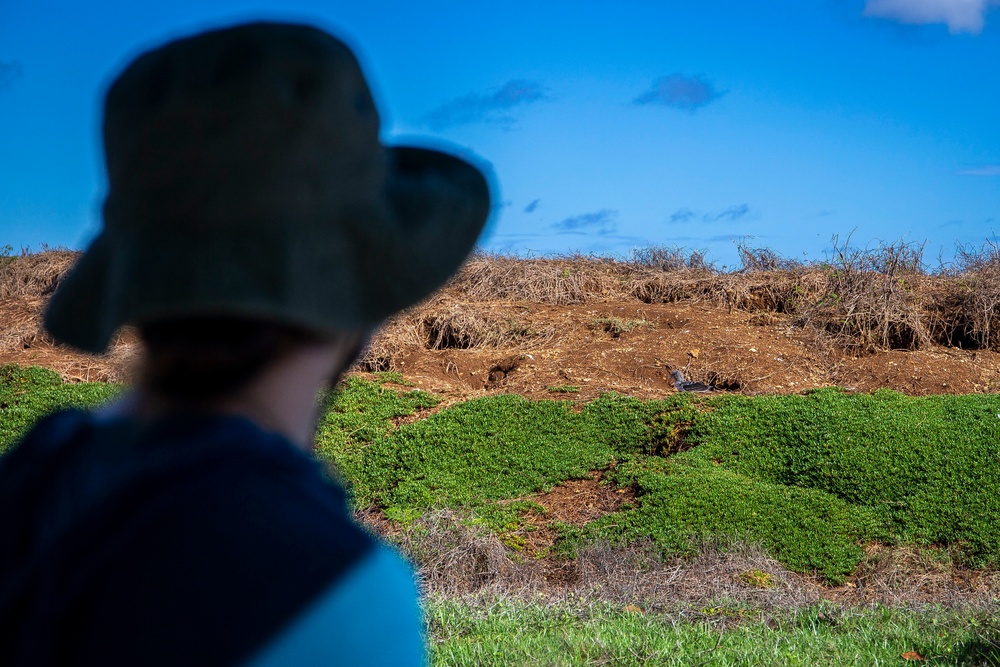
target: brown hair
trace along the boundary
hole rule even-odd
[[[201,401],[224,398],[252,381],[269,365],[298,346],[331,340],[316,333],[285,324],[232,316],[196,316],[154,321],[140,324],[139,328],[145,347],[145,357],[140,370],[140,385],[169,399],[189,401]]]

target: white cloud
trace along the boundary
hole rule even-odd
[[[961,175],[978,176],[1000,176],[1000,165],[982,165],[980,166],[961,170],[957,173]]]
[[[909,24],[928,24],[943,23],[947,25],[950,32],[954,34],[965,32],[977,34],[982,31],[986,13],[990,7],[1000,4],[1000,0],[868,0],[862,14],[866,16],[887,19]]]

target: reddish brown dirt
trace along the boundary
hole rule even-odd
[[[792,316],[769,313],[767,317],[692,303],[653,305],[613,302],[598,305],[560,306],[520,304],[520,321],[533,329],[553,331],[547,341],[510,347],[432,350],[416,345],[400,345],[396,368],[417,386],[461,400],[472,395],[501,392],[515,393],[535,398],[589,399],[609,390],[648,399],[675,392],[669,372],[681,368],[688,379],[711,382],[724,390],[748,394],[791,393],[834,385],[863,393],[886,387],[912,395],[1000,391],[1000,353],[939,347],[912,352],[892,351],[851,358],[816,332],[795,326]],[[594,326],[594,322],[608,316],[648,322],[616,337]],[[550,387],[580,387],[575,393],[554,393]]]
[[[687,302],[654,305],[612,301],[596,304],[556,306],[528,303],[495,305],[515,315],[519,324],[547,335],[497,347],[431,350],[420,336],[399,336],[390,328],[385,332],[393,357],[393,368],[418,387],[444,395],[448,404],[481,394],[515,393],[534,398],[591,399],[609,390],[648,399],[675,392],[669,373],[680,368],[688,379],[712,382],[723,390],[748,394],[791,393],[833,385],[864,393],[885,387],[913,395],[1000,391],[1000,352],[937,347],[915,351],[891,351],[856,357],[849,356],[813,330],[797,327],[792,316],[774,313],[756,314]],[[0,304],[0,363],[38,364],[54,369],[70,381],[98,380],[125,381],[137,347],[134,334],[126,330],[106,356],[84,355],[54,344],[37,330],[38,314],[44,303],[41,298],[8,298]],[[595,324],[609,316],[642,323],[616,337]],[[572,393],[555,393],[550,387],[579,387]],[[426,307],[441,309],[446,303],[443,299]]]
[[[535,494],[506,502],[530,501],[542,510],[528,510],[521,513],[521,526],[507,535],[509,539],[523,545],[524,552],[531,556],[544,555],[555,543],[557,535],[553,525],[559,523],[581,526],[600,517],[617,511],[635,501],[635,492],[630,488],[619,488],[604,482],[603,473],[595,470],[590,478],[564,481],[547,492]]]

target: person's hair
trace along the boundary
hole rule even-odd
[[[203,401],[225,398],[251,382],[268,366],[299,346],[332,340],[312,332],[284,324],[231,316],[193,316],[152,321],[139,324],[139,332],[144,344],[145,352],[139,371],[139,383],[145,388],[168,399],[186,401]]]

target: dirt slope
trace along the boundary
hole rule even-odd
[[[1000,391],[1000,352],[935,346],[915,351],[894,350],[852,357],[813,330],[795,325],[794,315],[735,311],[700,303],[647,304],[613,300],[597,303],[555,305],[521,302],[465,303],[443,296],[387,326],[386,335],[373,341],[381,356],[366,365],[368,370],[395,370],[419,386],[457,399],[485,393],[510,392],[528,396],[589,398],[610,390],[639,397],[656,397],[674,391],[670,370],[682,369],[686,378],[709,382],[726,391],[746,393],[791,393],[832,385],[865,392],[888,387],[911,395]],[[38,364],[52,368],[71,381],[101,380],[124,381],[138,346],[134,334],[125,331],[106,356],[85,355],[55,344],[37,328],[44,299],[36,296],[4,298],[0,305],[0,363]],[[423,323],[455,312],[475,313],[517,328],[523,335],[502,344],[432,349],[438,341]],[[558,393],[549,388],[562,388],[568,392]]]
[[[528,260],[491,256],[475,256],[451,284],[419,306],[391,320],[375,338],[355,372],[398,371],[411,382],[456,400],[485,393],[511,392],[533,397],[590,398],[611,390],[639,397],[658,397],[675,390],[669,372],[680,368],[688,379],[712,383],[721,390],[744,393],[794,393],[830,384],[865,393],[884,387],[911,394],[1000,392],[1000,255],[979,257],[972,270],[949,277],[884,269],[886,257],[895,258],[902,250],[889,246],[861,258],[881,271],[858,271],[853,265],[727,274],[690,266],[673,250],[666,257],[676,264],[663,269],[640,263],[586,257]],[[54,343],[39,326],[46,300],[77,255],[67,251],[52,251],[17,257],[0,257],[0,362],[45,365],[72,381],[126,381],[138,349],[136,335],[125,329],[105,356],[82,355]],[[860,337],[853,346],[843,334],[846,325]],[[886,344],[870,344],[877,333]]]

